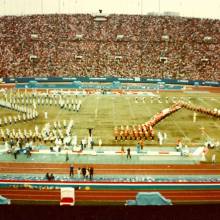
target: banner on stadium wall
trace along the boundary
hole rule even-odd
[[[220,87],[220,82],[214,81],[209,81],[189,80],[182,80],[168,79],[150,78],[130,77],[123,78],[121,77],[25,77],[21,78],[3,78],[3,82],[8,83],[29,83],[30,81],[43,82],[72,82],[76,81],[87,82],[107,82],[111,83],[115,81],[118,81],[122,83],[134,83],[132,82],[139,83],[160,83],[171,84],[190,85],[211,86],[213,86]]]
[[[200,84],[204,85],[215,86],[219,86],[220,84],[220,82],[212,81],[205,81]]]

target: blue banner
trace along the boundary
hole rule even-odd
[[[32,81],[35,81],[40,83],[43,82],[72,82],[76,81],[87,82],[107,82],[111,83],[115,81],[117,81],[123,83],[158,83],[173,84],[188,85],[207,86],[211,86],[220,87],[220,82],[214,81],[209,81],[189,80],[182,80],[168,79],[150,78],[130,77],[126,78],[118,77],[27,77],[19,78],[15,77],[17,78],[3,78],[3,82],[6,83],[28,83]]]

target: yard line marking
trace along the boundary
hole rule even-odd
[[[208,102],[204,101],[205,100],[200,99],[202,103],[203,103],[207,106],[209,106]],[[216,127],[220,128],[220,124],[219,126],[215,121],[214,119],[214,123]]]
[[[182,133],[185,138],[190,140],[190,139],[186,134],[182,128],[177,124],[175,120],[173,120],[174,123],[180,132],[181,133]]]
[[[98,106],[100,97],[98,95],[96,98],[96,102],[95,115],[95,119],[97,119],[98,113]]]
[[[135,123],[135,115],[133,110],[132,107],[130,100],[130,98],[127,99],[129,106],[129,110],[132,120],[133,123]]]
[[[114,126],[115,128],[116,124],[116,120],[115,115],[116,115],[115,106],[115,98],[112,98],[112,115]]]
[[[152,112],[148,106],[147,108],[149,119],[148,120],[150,120],[150,118],[154,117],[153,116]],[[148,104],[149,104],[147,101],[145,102]],[[149,106],[153,106],[151,105],[146,105]],[[149,99],[149,101],[150,101],[150,100]]]
[[[98,110],[96,107],[95,112],[95,118],[97,118]]]
[[[54,121],[57,121],[58,118],[61,118],[59,117],[62,111],[62,109],[60,107],[57,115],[58,116],[56,116]]]

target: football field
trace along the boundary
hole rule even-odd
[[[212,93],[202,93],[162,92],[158,93],[154,92],[150,92],[144,95],[91,94],[82,96],[78,95],[77,99],[82,101],[82,104],[79,112],[59,107],[58,105],[41,104],[37,105],[37,110],[39,114],[38,118],[34,120],[3,126],[2,129],[8,128],[11,130],[24,129],[33,131],[36,124],[40,131],[46,123],[50,123],[51,127],[56,122],[63,123],[63,120],[69,121],[73,119],[74,125],[72,131],[72,135],[77,135],[79,143],[83,137],[88,137],[89,133],[87,128],[93,128],[92,132],[96,146],[99,139],[102,139],[102,144],[106,146],[135,146],[137,141],[125,140],[116,142],[114,138],[114,129],[116,126],[120,129],[121,125],[126,126],[127,124],[130,128],[139,124],[143,124],[151,119],[154,115],[167,108],[173,105],[173,101],[180,101],[189,102],[195,105],[207,108],[212,110],[215,108],[220,109],[220,95]],[[165,146],[175,145],[178,139],[189,146],[201,145],[208,140],[215,142],[220,141],[220,123],[219,119],[201,113],[197,113],[196,118],[196,122],[193,122],[193,112],[184,108],[170,115],[158,123],[154,128],[156,137],[158,131],[167,133],[167,138],[164,144]],[[16,111],[3,108],[0,108],[1,113],[0,117],[17,115]],[[146,140],[144,145],[159,145],[156,140],[151,141]],[[66,100],[76,99],[75,95],[63,95]],[[48,112],[48,119],[45,119],[45,112]]]

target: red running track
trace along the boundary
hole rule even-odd
[[[220,164],[211,165],[213,164],[185,165],[145,165],[111,164],[92,164],[96,174],[106,174],[110,175],[119,174],[126,174],[135,175],[139,174],[152,175],[220,175]],[[175,204],[187,203],[188,204],[192,203],[196,204],[205,203],[220,203],[220,190],[168,190],[160,190],[159,192],[168,199],[169,199]],[[10,199],[14,202],[52,202],[59,204],[60,193],[59,190],[42,190],[32,189],[0,188],[0,195],[4,196]],[[13,173],[36,174],[44,174],[48,172],[56,174],[69,174],[69,164],[65,163],[61,164],[37,163],[0,163],[0,173]],[[112,202],[125,203],[126,200],[131,200],[135,199],[136,193],[139,191],[131,190],[76,190],[76,201],[81,202]],[[83,166],[87,167],[87,164],[74,165],[75,166],[75,172],[78,166],[83,167]]]
[[[175,191],[169,190],[160,190],[159,192],[166,198],[171,200],[173,204],[190,203],[220,203],[220,191],[216,190],[210,190],[206,191],[200,190],[179,190]],[[138,191],[132,190],[77,190],[75,197],[77,202],[108,202],[124,203],[128,200],[134,200]],[[9,188],[11,189],[2,188],[4,189],[0,189],[0,194],[12,200],[12,203],[16,201],[24,202],[25,201],[50,202],[54,202],[59,204],[60,198],[60,190],[53,190],[23,189]],[[143,192],[151,192],[145,190]]]
[[[76,174],[76,172],[78,167],[83,167],[93,166],[94,168],[95,174],[107,174],[111,175],[116,174],[139,175],[137,174],[154,175],[220,175],[220,164],[209,164],[187,165],[155,165],[119,164],[76,164],[74,170]],[[5,163],[1,162],[0,165],[0,173],[12,173],[35,174],[43,174],[47,173],[62,174],[69,174],[69,164],[65,163],[61,164],[47,163]]]

